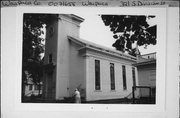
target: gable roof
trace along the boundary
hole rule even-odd
[[[140,55],[142,56],[138,56],[137,63],[133,65],[138,66],[147,65],[152,64],[156,64],[156,59],[154,58],[150,58],[148,59],[143,57],[144,55]],[[154,54],[156,53],[150,53],[148,54],[144,54],[147,55]]]
[[[137,59],[137,58],[127,54],[125,54],[119,51],[115,50],[112,49],[98,44],[85,40],[82,39],[77,37],[69,36],[68,35],[68,39],[73,42],[82,46],[83,47],[78,50],[87,49],[89,49],[97,51],[101,53],[104,53],[109,55],[116,56],[116,57],[125,59],[133,61],[135,61],[136,63]]]

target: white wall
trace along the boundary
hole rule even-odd
[[[156,85],[156,70],[154,69],[145,69],[143,70],[139,70],[138,72],[139,78],[139,82],[140,86],[148,86],[155,87]]]
[[[139,81],[139,85],[142,86],[146,86],[154,88],[156,88],[156,73],[157,69],[156,68],[156,64],[154,64],[156,63],[152,64],[140,66],[136,67],[138,68],[138,76],[139,80],[137,81]],[[149,89],[143,88],[141,88],[140,91],[140,96],[149,96]]]
[[[127,97],[132,91],[133,82],[132,75],[132,67],[130,61],[129,62],[122,59],[110,58],[109,58],[106,56],[102,56],[102,54],[99,58],[97,54],[92,56],[92,55],[88,57],[87,62],[88,60],[88,75],[89,73],[87,80],[87,97],[86,99],[90,101],[91,100],[95,100],[110,99],[114,99]],[[99,90],[95,90],[95,60],[100,60],[100,73],[101,89]],[[110,81],[110,63],[114,63],[115,77],[115,90],[111,90]],[[126,76],[127,90],[123,90],[123,86],[122,69],[122,65],[125,65],[126,67]],[[137,77],[137,72],[136,74],[136,79]]]
[[[70,97],[74,92],[76,87],[77,88],[78,88],[80,92],[82,97],[86,97],[85,96],[86,85],[85,87],[86,74],[85,59],[86,58],[82,56],[82,55],[78,50],[81,46],[78,45],[72,42],[68,42],[70,43],[70,49],[69,66],[69,74],[70,72],[69,81],[69,89]]]
[[[56,99],[60,99],[64,97],[68,97],[70,95],[69,93],[70,83],[69,85],[70,79],[69,81],[70,75],[69,63],[70,61],[70,49],[69,40],[67,38],[68,35],[75,36],[73,37],[78,37],[79,35],[79,24],[74,21],[70,18],[64,15],[59,15],[60,18],[58,22],[58,41],[57,46],[58,44],[57,55],[57,70],[56,87]]]

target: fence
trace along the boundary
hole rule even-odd
[[[151,91],[155,89],[154,88],[147,86],[133,86],[132,89],[132,100],[133,102],[131,103],[136,104],[155,104],[155,93],[152,97],[152,92],[154,91]],[[134,94],[136,93],[137,94],[138,92],[138,98],[137,95]]]

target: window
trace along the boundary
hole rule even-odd
[[[110,63],[110,76],[111,86],[111,90],[115,90],[115,78],[114,65],[113,63]]]
[[[126,90],[127,90],[126,77],[126,69],[124,64],[122,67],[123,80],[123,89]]]
[[[136,80],[135,73],[135,69],[136,68],[132,67],[132,74],[133,82],[133,86],[136,86]]]
[[[49,54],[49,60],[48,60],[50,65],[51,62],[52,64],[52,54],[53,53]]]
[[[100,90],[100,61],[99,60],[95,60],[95,90]]]

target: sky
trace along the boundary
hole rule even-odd
[[[80,38],[99,44],[106,47],[115,49],[112,45],[115,41],[116,39],[113,38],[113,34],[110,30],[109,26],[105,26],[100,16],[97,15],[99,14],[84,14],[78,13],[80,14],[75,14],[85,19],[84,22],[81,23],[80,28]],[[146,48],[148,49],[144,49],[144,46],[140,47],[139,49],[141,53],[141,54],[145,54],[149,53],[156,52],[156,46],[150,45]],[[155,21],[155,19],[150,21],[149,22],[150,25],[154,25]]]
[[[75,15],[82,17],[84,19],[85,19],[80,25],[80,38],[84,39],[103,46],[114,49],[116,49],[111,45],[117,40],[113,38],[113,34],[110,30],[109,26],[105,26],[101,18],[98,14],[92,13],[87,14],[81,13],[76,13]],[[149,53],[156,52],[156,46],[152,45],[148,45],[147,49],[144,48],[144,46],[139,47],[141,54],[147,54]],[[155,18],[149,21],[148,22],[150,26],[155,25],[156,20]],[[42,35],[42,38],[45,38],[45,35]],[[44,30],[45,32],[45,28],[44,26]]]

